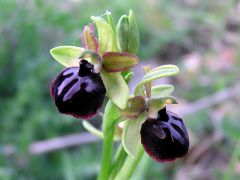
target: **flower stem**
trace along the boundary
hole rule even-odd
[[[102,153],[101,168],[100,173],[98,179],[99,180],[107,180],[109,178],[111,163],[112,155],[113,141],[115,128],[107,128],[104,134],[103,146]]]
[[[127,153],[125,151],[122,145],[120,145],[118,151],[117,151],[115,159],[113,164],[112,167],[110,175],[111,175],[110,178],[110,179],[114,179],[114,178],[118,172],[119,172],[123,165],[127,157]]]
[[[129,180],[133,174],[137,166],[141,160],[144,153],[143,147],[141,145],[138,147],[138,151],[136,159],[131,158],[133,157],[128,156],[126,160],[125,161],[125,162],[120,171],[114,179],[117,180]]]
[[[110,170],[112,161],[112,153],[114,138],[115,129],[116,123],[117,123],[119,118],[119,114],[117,108],[117,106],[110,100],[109,100],[105,108],[103,119],[103,133],[104,137],[103,141],[102,156],[100,173],[98,177],[98,180],[105,180],[109,179],[110,174]]]

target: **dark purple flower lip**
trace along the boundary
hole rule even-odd
[[[50,93],[55,102],[55,104],[59,112],[64,114],[71,115],[74,117],[82,119],[90,119],[96,114],[98,109],[102,106],[105,96],[106,90],[103,83],[99,73],[94,73],[94,68],[92,64],[85,60],[80,60],[80,67],[74,67],[66,68],[55,77],[51,84]]]
[[[145,150],[149,156],[159,162],[165,162],[174,161],[175,159],[183,157],[188,151],[189,147],[189,139],[187,131],[182,119],[175,114],[167,111],[165,107],[164,109],[160,110],[158,114],[158,119],[147,119],[143,124],[141,128],[141,141]]]

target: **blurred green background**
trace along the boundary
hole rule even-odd
[[[240,52],[240,2],[236,0],[177,0],[173,1],[165,0],[117,0],[113,1],[95,0],[31,0],[0,0],[0,179],[95,179],[100,168],[101,141],[98,141],[42,153],[34,153],[28,150],[31,144],[39,141],[77,133],[85,132],[80,121],[58,113],[49,94],[49,86],[53,78],[63,67],[50,58],[49,50],[55,46],[66,45],[81,45],[80,38],[82,27],[90,22],[90,16],[104,14],[107,10],[112,11],[115,23],[122,14],[127,14],[130,8],[134,10],[140,30],[141,44],[139,55],[143,63],[156,64],[161,65],[171,63],[179,65],[181,69],[179,76],[165,80],[176,86],[175,96],[179,99],[180,103],[185,105],[208,96],[207,100],[212,101],[211,96],[223,90],[228,98],[222,98],[221,94],[216,97],[217,103],[210,107],[205,98],[203,108],[183,117],[190,132],[191,150],[186,157],[173,163],[159,164],[145,156],[141,164],[132,178],[138,180],[181,179],[218,179],[227,173],[227,178],[240,179],[240,163],[239,159],[240,149],[238,141],[240,137],[239,109],[240,97],[232,91],[232,87],[237,87],[240,79],[240,64],[239,60]],[[93,121],[99,127],[100,116],[97,116]]]

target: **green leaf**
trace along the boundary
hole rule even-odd
[[[140,132],[142,124],[143,124],[147,117],[145,112],[138,117],[138,118],[134,120],[129,120],[125,121],[123,132],[122,143],[125,150],[128,154],[130,156],[134,158],[136,157],[137,152],[137,148],[140,141]]]
[[[174,65],[164,65],[153,69],[147,73],[145,75],[142,80],[137,86],[134,93],[135,96],[142,95],[144,95],[143,86],[144,84],[157,79],[165,77],[172,76],[178,73],[179,71],[178,67]]]
[[[117,72],[124,71],[132,67],[138,63],[138,57],[133,54],[131,54],[124,52],[105,52],[102,57],[103,61],[102,62],[103,68],[108,72]]]
[[[120,113],[122,118],[125,119],[136,119],[145,109],[145,105],[146,105],[144,97],[140,96],[135,97],[131,98],[130,98],[127,103],[127,107],[125,109],[121,110],[119,110]]]
[[[72,46],[59,46],[50,50],[50,54],[51,54],[53,58],[66,67],[80,66],[79,65],[79,59],[78,59],[80,55],[84,52],[84,49],[80,47]]]
[[[120,108],[123,109],[126,107],[127,101],[129,97],[129,91],[128,86],[120,73],[108,73],[106,72],[102,69],[100,73],[102,79],[106,89],[107,93],[106,93],[109,98]]]
[[[174,86],[170,85],[160,85],[152,87],[151,92],[152,98],[157,98],[169,96],[173,91],[174,90]]]
[[[130,10],[129,13],[129,31],[128,36],[129,34],[128,48],[128,52],[135,54],[138,52],[139,47],[140,43],[139,32],[138,28],[134,14],[132,10]]]
[[[116,40],[114,31],[110,25],[101,17],[97,16],[97,17],[92,16],[91,19],[93,20],[97,27],[98,32],[98,36],[100,52],[101,53],[103,54],[105,52],[110,51],[108,52],[116,51]]]

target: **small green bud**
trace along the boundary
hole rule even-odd
[[[121,17],[118,22],[116,29],[117,41],[117,46],[120,51],[124,52],[128,52],[134,54],[136,54],[139,48],[139,33],[135,17],[132,10],[129,11],[129,16],[125,15],[121,16]]]
[[[138,27],[136,21],[134,14],[132,10],[130,10],[129,13],[129,37],[128,48],[128,52],[131,53],[136,54],[138,51],[140,42],[139,33]]]
[[[127,15],[123,15],[119,20],[119,21],[116,28],[117,38],[117,46],[120,51],[124,52],[128,52],[128,48],[129,34],[129,26],[128,17]]]

